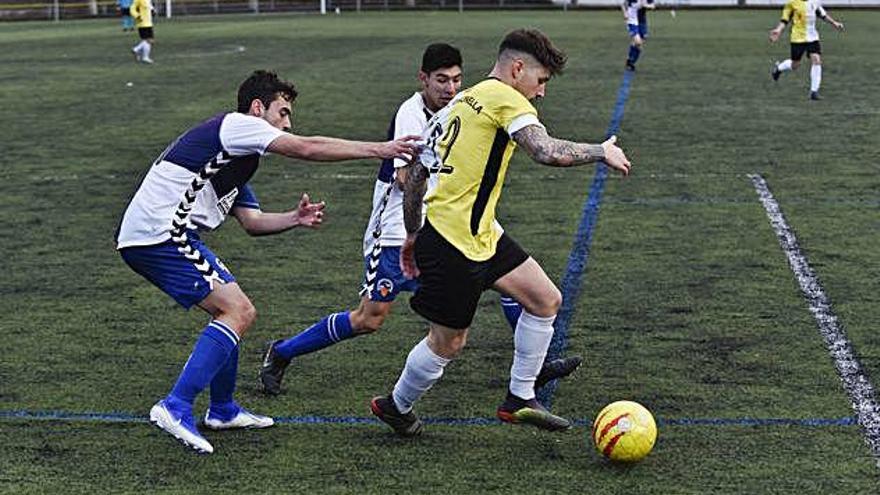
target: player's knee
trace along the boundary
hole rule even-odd
[[[798,60],[793,60],[791,64],[791,66],[792,70],[796,70],[799,66],[801,62]]]
[[[358,325],[352,327],[355,329],[355,333],[360,334],[368,334],[373,333],[379,330],[384,322],[385,316],[383,315],[367,315],[361,319]]]
[[[562,303],[562,296],[558,289],[554,286],[547,294],[543,296],[529,312],[536,316],[543,317],[550,317],[557,314]]]
[[[433,352],[447,359],[453,359],[459,356],[466,345],[467,337],[467,332],[461,332],[453,335],[450,334],[442,335],[433,334],[429,336],[429,346]]]
[[[236,329],[241,336],[252,326],[256,319],[257,315],[257,311],[256,309],[249,299],[245,298],[236,303],[234,310],[235,316],[238,322],[239,327]]]

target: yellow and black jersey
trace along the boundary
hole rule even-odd
[[[806,43],[820,40],[816,26],[816,20],[817,16],[824,17],[826,13],[819,0],[789,0],[784,6],[781,20],[786,23],[789,23],[791,28],[790,35],[790,39],[791,43]]]
[[[541,125],[535,108],[525,97],[511,86],[496,79],[487,79],[459,94],[430,121],[425,136],[427,143],[426,151],[422,153],[422,163],[438,176],[436,187],[426,195],[427,219],[438,232],[468,258],[475,261],[484,261],[492,257],[502,232],[495,219],[495,209],[499,200],[508,164],[516,146],[510,136],[528,125]]]
[[[130,9],[131,16],[133,17],[137,28],[146,28],[153,27],[152,14],[152,10],[153,8],[150,0],[133,0]]]

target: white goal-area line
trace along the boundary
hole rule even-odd
[[[772,194],[764,178],[758,174],[749,174],[751,180],[795,276],[826,344],[844,388],[849,397],[858,422],[864,432],[865,440],[871,451],[876,465],[880,468],[880,412],[873,387],[856,355],[843,327],[833,310],[829,299],[801,249],[796,237],[786,220],[777,201]]]

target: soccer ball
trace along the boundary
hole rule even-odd
[[[644,407],[636,402],[628,401],[618,401],[608,405],[600,411],[593,423],[592,432],[592,439],[598,451],[612,461],[627,462],[636,462],[642,459],[650,453],[655,443],[657,432],[655,421],[651,413]]]

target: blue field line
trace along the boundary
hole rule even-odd
[[[555,359],[563,356],[567,345],[569,326],[580,291],[582,276],[587,266],[594,228],[597,220],[603,192],[609,168],[601,161],[597,167],[582,214],[561,286],[563,299],[561,307],[554,324],[554,333],[546,359]],[[619,88],[615,105],[606,134],[606,139],[616,134],[619,130],[635,71],[626,70]],[[558,383],[554,381],[544,386],[538,393],[538,400],[548,408],[552,408],[552,400]]]
[[[823,427],[830,426],[854,426],[858,424],[854,417],[837,418],[681,418],[657,419],[658,426],[791,426]],[[101,413],[97,412],[74,412],[58,410],[8,410],[0,412],[0,420],[42,421],[146,424],[149,418],[145,415],[138,415],[122,412]],[[385,425],[375,418],[347,416],[311,416],[290,416],[274,418],[277,424],[306,425],[355,425],[362,424]],[[446,426],[499,426],[505,424],[494,418],[458,418],[441,417],[437,418],[421,418],[425,423]],[[574,420],[573,425],[581,427],[590,427],[591,420]]]

